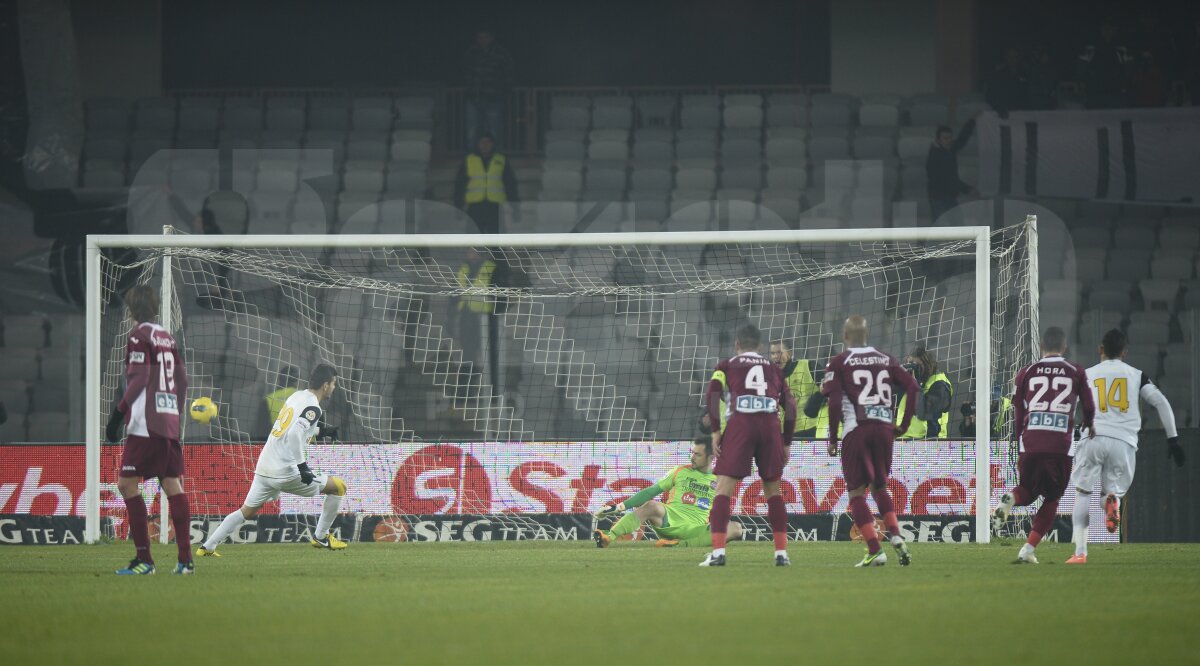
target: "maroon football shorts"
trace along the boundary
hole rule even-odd
[[[1069,483],[1073,461],[1069,455],[1062,453],[1038,452],[1025,452],[1018,455],[1019,486],[1024,487],[1034,497],[1040,496],[1049,502],[1061,499]]]
[[[180,477],[184,472],[184,462],[182,448],[179,442],[165,439],[130,435],[125,438],[119,476],[124,477],[163,478]]]
[[[891,472],[894,438],[894,429],[891,425],[860,424],[843,437],[841,456],[843,475],[847,488],[852,490],[865,486],[879,487],[885,485]]]
[[[779,417],[773,414],[734,414],[729,420],[721,438],[720,453],[713,470],[716,475],[738,478],[745,478],[751,474],[751,461],[756,461],[760,478],[766,481],[780,480],[786,463]]]

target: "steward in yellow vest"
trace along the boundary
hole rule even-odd
[[[485,133],[478,140],[474,151],[467,155],[456,179],[455,200],[475,222],[481,233],[500,233],[501,207],[506,203],[518,201],[519,197],[514,172],[505,155],[495,152],[494,137]]]
[[[771,343],[770,356],[773,363],[782,369],[786,382],[799,408],[797,416],[795,436],[804,438],[815,437],[818,419],[805,416],[802,408],[812,394],[818,392],[819,388],[813,377],[809,361],[793,358],[791,344],[787,340],[779,339]]]

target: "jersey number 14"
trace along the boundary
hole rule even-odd
[[[1098,407],[1101,412],[1107,412],[1110,407],[1123,413],[1128,411],[1129,405],[1127,379],[1123,377],[1119,377],[1112,380],[1111,385],[1108,385],[1106,378],[1098,377],[1093,382],[1096,388],[1098,401]]]

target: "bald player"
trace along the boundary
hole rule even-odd
[[[886,485],[891,471],[895,434],[906,432],[911,422],[919,390],[917,383],[895,358],[868,345],[868,327],[865,318],[855,314],[845,321],[843,331],[844,350],[828,362],[820,390],[829,403],[829,455],[835,456],[839,454],[838,425],[844,422],[844,440],[841,447],[841,463],[850,498],[849,509],[855,523],[867,544],[867,553],[856,567],[882,566],[887,562],[865,494],[869,486],[883,520],[890,542],[896,551],[901,565],[909,565],[912,558],[900,532],[893,501]],[[904,389],[904,412],[897,427],[893,412],[893,385]]]

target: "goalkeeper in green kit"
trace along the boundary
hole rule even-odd
[[[598,547],[605,548],[619,537],[636,532],[644,522],[650,524],[659,537],[656,546],[662,547],[679,546],[710,547],[712,543],[708,517],[716,491],[716,477],[712,472],[713,452],[710,438],[706,436],[696,439],[690,455],[691,464],[677,467],[656,483],[642,490],[623,502],[606,504],[596,515],[597,520],[625,513],[608,531],[594,530],[593,537]],[[742,529],[738,523],[730,522],[727,539],[735,540],[741,537]],[[664,502],[653,499],[666,492],[668,499]]]

